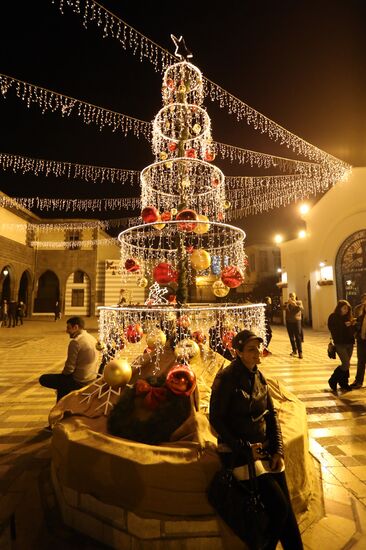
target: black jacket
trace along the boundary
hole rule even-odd
[[[241,447],[240,440],[252,443],[260,442],[268,444],[267,450],[271,454],[278,453],[283,455],[283,444],[281,431],[278,420],[277,413],[274,408],[273,402],[268,390],[268,386],[264,377],[257,367],[251,372],[243,364],[237,357],[229,366],[221,370],[217,375],[213,384],[210,405],[210,422],[218,435],[218,441],[226,444],[234,451],[238,451]],[[245,462],[245,456],[241,456],[241,463]]]
[[[328,328],[335,344],[344,345],[354,344],[354,337],[355,327],[351,326],[347,327],[345,323],[348,319],[347,317],[333,313],[328,317]]]

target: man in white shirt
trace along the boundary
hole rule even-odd
[[[39,379],[39,383],[43,386],[57,390],[57,401],[69,393],[82,387],[87,385],[95,380],[98,370],[98,356],[96,348],[96,339],[85,330],[84,320],[80,317],[72,317],[67,320],[66,331],[69,335],[71,340],[68,347],[67,358],[62,373],[56,374],[43,374]]]

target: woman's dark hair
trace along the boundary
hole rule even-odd
[[[352,314],[352,309],[350,303],[346,300],[339,300],[334,311],[335,314],[340,316],[342,315],[343,316],[341,312],[341,308],[344,306],[346,306],[348,307],[348,311],[346,315],[345,316],[347,320],[351,320]]]

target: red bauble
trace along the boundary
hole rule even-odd
[[[134,258],[130,258],[125,261],[125,265],[124,266],[127,271],[131,273],[136,272],[140,270],[140,266]]]
[[[187,254],[192,254],[194,250],[194,246],[192,245],[190,245],[186,247],[186,250]]]
[[[167,79],[166,86],[171,90],[173,90],[175,87],[175,83],[173,79]]]
[[[190,158],[196,158],[197,154],[195,149],[194,148],[190,148],[190,149],[185,150],[185,157]]]
[[[173,142],[171,142],[168,144],[168,148],[170,152],[174,152],[177,148],[177,143]]]
[[[125,330],[125,336],[129,343],[136,343],[140,341],[143,335],[143,330],[141,326],[142,325],[136,324],[132,325],[131,323]]]
[[[219,178],[212,178],[211,181],[211,185],[213,188],[217,188],[219,186],[220,182]]]
[[[212,162],[215,158],[215,155],[213,151],[207,150],[206,149],[204,156],[204,160],[208,162]]]
[[[167,299],[169,303],[176,303],[176,296],[175,294],[171,294],[167,296]]]
[[[192,394],[196,387],[196,376],[192,369],[191,369],[189,365],[177,364],[174,364],[168,372],[165,384],[169,389],[172,393],[179,395],[184,395],[188,396]]]
[[[160,217],[162,222],[170,221],[172,217],[172,216],[171,212],[163,212]]]
[[[224,346],[230,350],[232,349],[232,341],[237,332],[234,331],[227,331],[223,333],[222,338],[222,342]]]
[[[153,270],[153,277],[156,282],[160,284],[168,284],[173,281],[176,282],[178,278],[178,272],[174,269],[172,265],[166,262],[160,262]]]
[[[190,319],[187,315],[183,315],[179,318],[178,318],[176,322],[177,326],[179,326],[183,328],[187,328],[189,327],[191,323]]]
[[[227,287],[232,288],[236,288],[240,286],[244,281],[244,273],[239,267],[235,266],[228,266],[223,269],[221,276],[221,280]]]
[[[159,212],[157,208],[153,206],[147,206],[142,210],[141,214],[142,220],[146,223],[152,223],[158,220],[159,216]]]
[[[185,220],[191,220],[195,221],[198,220],[198,215],[194,210],[188,209],[184,209],[177,213],[176,220]],[[178,227],[179,230],[188,232],[192,231],[197,227],[197,223],[180,223],[179,222]]]
[[[199,344],[204,344],[206,341],[206,335],[201,330],[197,330],[192,333],[192,339],[198,343]]]

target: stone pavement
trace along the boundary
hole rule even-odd
[[[23,550],[100,549],[104,546],[63,526],[50,482],[49,469],[50,456],[49,447],[50,434],[42,429],[47,423],[48,413],[55,401],[54,392],[38,386],[38,376],[44,372],[59,371],[63,362],[68,341],[63,320],[56,322],[50,319],[26,321],[23,327],[0,328],[0,549]],[[304,359],[291,358],[287,334],[283,327],[274,327],[274,336],[270,347],[274,355],[264,359],[261,368],[266,374],[279,379],[305,403],[307,409],[311,452],[319,462],[323,494],[319,507],[323,511],[319,520],[307,525],[303,535],[306,550],[330,549],[335,550],[360,550],[366,548],[366,408],[365,402],[366,390],[362,389],[348,393],[335,395],[328,388],[327,381],[337,362],[328,359],[326,352],[328,337],[326,333],[317,333],[311,330],[305,330]],[[87,321],[91,332],[96,332],[96,318]],[[356,358],[354,356],[352,370],[354,375]]]

